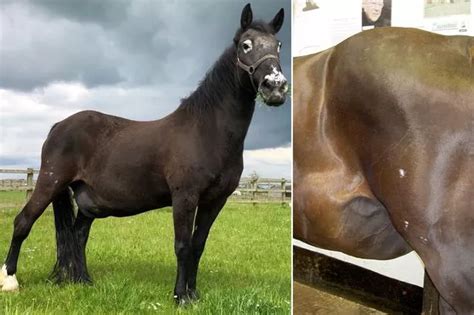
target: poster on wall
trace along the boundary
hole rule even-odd
[[[371,29],[377,27],[384,27],[391,26],[392,4],[392,0],[362,0],[362,29],[365,30]]]
[[[318,52],[333,46],[345,39],[361,31],[375,28],[392,26],[399,27],[414,27],[445,35],[474,35],[474,0],[350,0],[293,0],[293,7],[292,48],[294,57]]]
[[[463,34],[467,34],[471,26],[470,24],[471,14],[471,0],[425,0],[424,7],[425,29],[434,32],[447,35]]]
[[[293,3],[293,24],[292,31],[294,36],[292,36],[292,47],[294,56],[306,55],[324,50],[361,31],[361,5],[359,1],[336,0],[295,0]]]

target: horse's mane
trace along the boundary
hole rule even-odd
[[[236,63],[237,53],[236,44],[234,43],[226,49],[206,74],[203,80],[199,84],[195,91],[191,93],[188,97],[182,98],[180,108],[193,111],[200,112],[211,109],[221,103],[224,97],[230,93],[236,93],[240,88],[240,84],[236,69]],[[273,33],[273,29],[266,22],[258,21],[254,21],[246,30],[239,29],[234,36],[234,42],[238,40],[244,31],[250,29],[254,29],[263,33]]]
[[[228,95],[229,91],[234,91],[239,88],[238,85],[238,81],[235,69],[236,49],[234,45],[228,47],[207,73],[195,91],[191,93],[188,97],[182,99],[180,107],[189,110],[194,110],[199,112],[217,105],[222,102],[224,96]]]

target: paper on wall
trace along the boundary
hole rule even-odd
[[[293,40],[292,44],[294,57],[318,52],[333,46],[343,40],[357,33],[361,30],[361,1],[333,0],[295,0],[293,3]]]

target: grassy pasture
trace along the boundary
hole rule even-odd
[[[55,260],[54,220],[52,211],[49,207],[35,224],[29,237],[23,244],[17,275],[20,285],[20,293],[0,293],[0,314],[135,314],[139,313],[182,314],[289,314],[291,285],[290,266],[290,207],[277,204],[254,205],[227,203],[213,227],[201,263],[198,278],[198,289],[201,296],[200,301],[184,309],[177,309],[172,298],[176,268],[173,244],[173,234],[171,208],[164,209],[126,218],[110,218],[94,221],[87,249],[89,271],[95,283],[91,286],[72,284],[60,286],[49,283],[47,279]],[[24,202],[24,192],[0,192],[0,261],[4,260],[9,246],[14,218]]]

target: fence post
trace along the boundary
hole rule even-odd
[[[286,182],[285,178],[282,178],[281,181],[281,191],[282,189],[281,202],[283,206],[285,204],[286,190]]]
[[[254,178],[251,180],[252,196],[251,198],[253,205],[256,205],[256,200],[257,187],[258,189],[257,184],[258,178]]]
[[[32,194],[33,190],[33,174],[34,176],[33,168],[27,168],[27,185],[26,196],[26,200],[27,202],[30,198]]]

